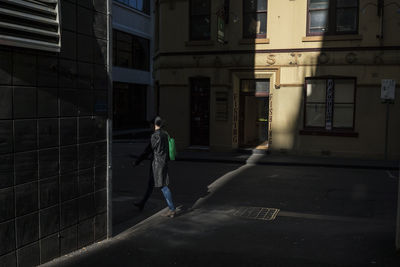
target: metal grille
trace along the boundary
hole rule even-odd
[[[279,212],[279,209],[272,208],[256,207],[241,207],[236,210],[233,213],[234,216],[242,217],[251,219],[268,220],[274,220]]]
[[[5,45],[22,47],[49,51],[56,52],[60,52],[60,30],[59,5],[57,0],[0,0],[0,45]]]

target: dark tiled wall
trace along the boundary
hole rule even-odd
[[[95,242],[106,238],[107,186],[106,182],[107,164],[107,144],[106,135],[108,74],[106,66],[107,34],[106,0],[64,0],[60,3],[62,7],[62,53],[49,53],[32,50],[0,46],[0,256],[0,266],[28,266],[37,265]]]

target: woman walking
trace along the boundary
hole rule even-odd
[[[163,121],[160,117],[156,117],[154,121],[154,132],[151,137],[150,143],[143,153],[139,157],[135,162],[135,166],[137,165],[147,157],[150,155],[151,163],[148,187],[144,196],[142,200],[134,204],[141,210],[143,209],[146,202],[150,196],[153,190],[153,187],[160,188],[166,200],[169,210],[165,216],[173,217],[175,216],[176,210],[172,200],[172,195],[170,189],[168,188],[169,180],[168,170],[169,152],[168,134],[162,129],[163,125]]]

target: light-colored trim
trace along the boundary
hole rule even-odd
[[[15,37],[0,35],[0,43],[1,45],[14,46],[18,47],[36,49],[40,50],[44,50],[54,52],[60,52],[60,48],[59,44],[56,44],[45,42],[29,39]]]
[[[129,5],[124,4],[116,1],[112,1],[114,5],[115,5],[122,8],[138,14],[149,19],[151,18],[151,16],[141,11],[129,6]],[[151,10],[150,11],[151,13]]]
[[[23,37],[4,35],[0,35],[0,45],[4,45],[17,47],[34,49],[55,52],[60,52],[61,46],[61,15],[60,8],[61,4],[59,0],[54,7],[54,10],[48,7],[37,5],[32,2],[17,0],[12,1],[10,0],[3,0],[11,4],[17,5],[35,11],[40,11],[57,17],[55,19],[51,19],[28,13],[30,11],[22,12],[8,9],[0,8],[0,14],[5,14],[17,18],[27,19],[33,22],[32,26],[36,22],[54,26],[57,26],[57,32],[53,32],[27,26],[6,22],[0,22],[0,26],[3,28],[35,33],[36,34],[53,37],[58,37],[58,43],[47,42]]]
[[[185,87],[185,88],[189,87],[189,84],[160,84],[158,85],[161,89],[161,87]]]
[[[119,82],[130,83],[147,85],[151,85],[151,79],[152,79],[151,75],[151,71],[146,71],[134,69],[115,66],[113,66],[113,71],[112,69],[113,77],[113,81]]]
[[[140,37],[150,40],[153,40],[153,38],[151,35],[151,33],[148,33],[136,30],[136,29],[124,25],[114,22],[112,24],[112,28],[118,30]]]
[[[362,35],[332,35],[330,36],[306,36],[302,38],[302,42],[314,42],[333,41],[345,41],[360,40],[364,39]]]
[[[0,8],[0,14],[9,15],[13,17],[21,18],[23,19],[27,19],[31,21],[36,22],[47,24],[49,24],[53,26],[58,26],[58,22],[55,20],[45,18],[27,13],[16,11],[8,9]]]
[[[187,84],[171,84],[163,83],[165,84],[160,84],[157,86],[162,87],[187,87],[187,88],[191,85]],[[225,88],[229,88],[233,85],[227,84],[210,84],[210,87],[215,87],[213,88],[217,87],[221,88],[221,87]]]
[[[270,43],[270,39],[268,38],[257,38],[259,39],[255,38],[257,39],[241,39],[239,42],[240,45],[258,44],[268,44]]]
[[[302,87],[305,85],[303,84],[280,84],[280,87]]]
[[[11,4],[15,4],[23,7],[38,11],[47,13],[48,14],[56,16],[58,14],[53,9],[46,7],[42,5],[35,4],[31,2],[18,0],[1,0],[3,1]]]
[[[47,31],[31,27],[27,26],[23,26],[16,24],[8,23],[4,22],[0,22],[0,27],[22,31],[39,34],[52,37],[59,37],[59,33],[57,32]]]

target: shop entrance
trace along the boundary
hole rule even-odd
[[[239,111],[239,145],[243,148],[247,148],[268,149],[268,125],[269,103],[269,79],[260,79],[258,80],[241,80]]]
[[[209,125],[210,103],[210,79],[205,77],[190,78],[191,94],[191,145],[196,146],[209,147]]]

